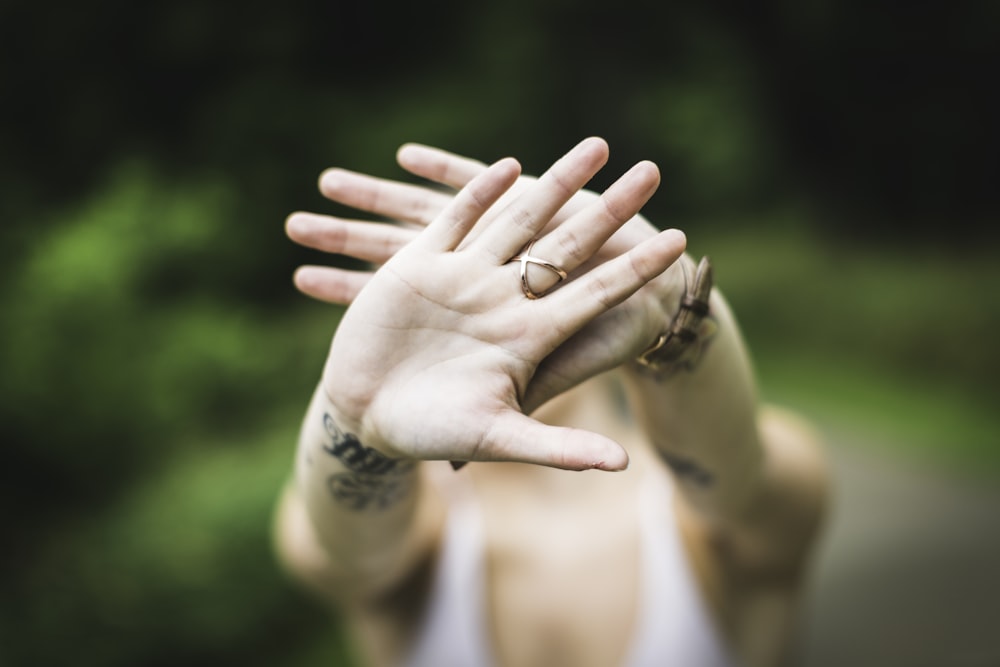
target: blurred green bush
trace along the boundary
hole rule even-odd
[[[25,245],[0,294],[6,324],[0,332],[0,418],[5,436],[2,518],[10,532],[1,556],[6,577],[0,617],[0,660],[5,664],[73,664],[94,665],[219,664],[242,654],[250,664],[285,664],[289,645],[305,652],[310,646],[309,630],[322,631],[337,649],[329,618],[294,592],[277,569],[270,548],[269,519],[277,493],[289,473],[297,426],[339,311],[327,308],[320,314],[292,298],[284,305],[231,296],[228,272],[239,271],[240,261],[226,261],[243,233],[231,190],[219,182],[165,185],[148,165],[125,165],[108,186]],[[280,281],[292,292],[287,274]]]

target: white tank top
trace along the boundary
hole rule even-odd
[[[680,533],[671,506],[672,485],[665,472],[657,471],[645,477],[639,497],[641,571],[637,623],[622,667],[730,667],[736,663],[731,659],[701,595],[682,543]],[[451,507],[424,620],[408,657],[401,662],[402,667],[492,667],[494,663],[486,619],[487,609],[483,524],[479,509],[473,499],[463,498]]]

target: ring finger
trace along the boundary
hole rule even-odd
[[[536,181],[501,211],[496,222],[492,222],[468,246],[475,247],[492,256],[498,265],[504,264],[538,234],[552,218],[606,163],[608,156],[608,146],[602,139],[592,137],[582,141],[557,161]]]
[[[572,272],[589,260],[619,228],[635,216],[656,190],[659,184],[659,171],[653,163],[645,161],[635,165],[604,192],[601,197],[531,244],[516,257],[520,278],[525,295],[534,298],[545,293],[565,278],[564,274]]]

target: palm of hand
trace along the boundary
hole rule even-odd
[[[516,284],[512,267],[506,267],[510,282],[497,281],[488,274],[504,270],[481,261],[473,252],[434,257],[419,249],[407,247],[380,269],[345,314],[330,352],[328,376],[337,383],[336,392],[374,426],[366,435],[369,444],[393,454],[421,458],[473,458],[493,415],[508,410],[520,410],[519,400],[538,362],[544,357],[557,333],[544,330],[528,313],[533,305],[511,287]],[[413,415],[424,416],[419,429],[413,429]]]

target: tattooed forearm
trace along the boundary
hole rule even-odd
[[[340,429],[331,416],[327,413],[323,415],[324,428],[330,440],[322,446],[324,450],[343,464],[349,471],[331,474],[327,480],[327,487],[335,501],[352,510],[358,511],[387,509],[405,497],[413,482],[413,477],[410,473],[416,462],[392,458],[362,444],[356,436]]]
[[[375,510],[384,510],[394,505],[403,498],[412,486],[412,479],[408,476],[393,476],[367,475],[355,473],[336,473],[329,476],[327,483],[328,490],[335,501],[349,509],[356,511]]]
[[[686,481],[700,487],[709,487],[714,483],[715,479],[713,474],[698,464],[693,460],[660,450],[659,454],[679,479]]]

